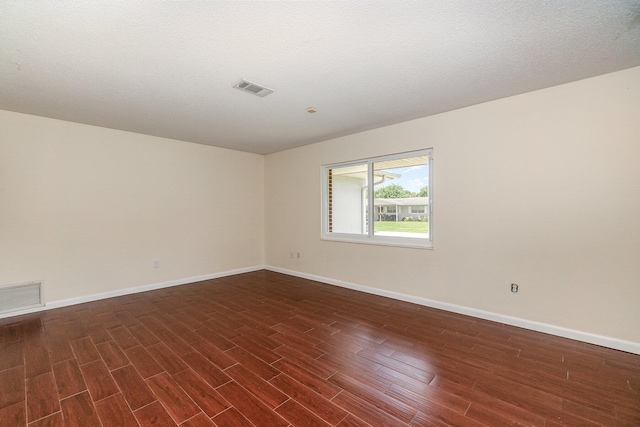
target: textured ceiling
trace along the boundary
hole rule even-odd
[[[2,109],[263,154],[302,145],[640,65],[640,0],[566,0],[542,1],[521,0],[376,2],[303,2],[23,1],[0,0],[0,105]],[[231,88],[241,77],[276,90],[264,99]],[[315,107],[319,112],[308,114],[307,107]]]

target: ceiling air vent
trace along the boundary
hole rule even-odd
[[[253,94],[260,97],[263,97],[270,94],[274,92],[273,90],[257,84],[245,80],[241,80],[234,85],[233,86],[234,88]]]

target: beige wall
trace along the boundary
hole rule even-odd
[[[259,267],[264,264],[264,156],[257,155],[3,111],[0,111],[0,286],[40,279],[44,280],[46,301],[50,302],[76,298],[246,268]],[[160,261],[160,268],[153,269],[154,260]]]
[[[640,343],[640,144],[640,67],[492,102],[269,155],[265,162],[266,264],[273,267],[428,299],[633,342]],[[434,250],[371,246],[320,240],[321,165],[429,147],[434,147]],[[508,291],[512,281],[521,286],[518,295]],[[301,259],[289,259],[291,250],[300,251]]]
[[[640,67],[265,156],[255,155],[131,133],[0,111],[0,286],[43,279],[48,303],[264,265],[425,299],[640,343],[640,142]],[[430,147],[434,147],[434,250],[361,245],[320,240],[321,166],[325,164]],[[517,296],[508,292],[511,281],[521,285]],[[300,251],[301,259],[289,259],[290,251]],[[153,269],[153,260],[160,261],[160,269]]]

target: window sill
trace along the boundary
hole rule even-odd
[[[415,249],[422,249],[433,250],[433,242],[427,239],[401,238],[392,238],[381,236],[376,236],[372,237],[368,236],[334,235],[322,235],[320,240],[346,243],[350,243],[371,245],[384,246],[399,247]]]

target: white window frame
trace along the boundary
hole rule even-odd
[[[324,165],[321,172],[322,186],[322,193],[321,214],[322,222],[321,239],[331,241],[368,244],[407,247],[412,248],[433,249],[433,148],[420,150],[339,163]],[[423,238],[392,236],[382,236],[374,234],[374,220],[375,210],[373,205],[374,201],[374,185],[368,185],[368,204],[367,221],[370,226],[367,234],[356,234],[329,232],[329,216],[328,201],[329,197],[328,184],[328,173],[331,169],[349,166],[367,164],[367,183],[374,183],[374,177],[373,164],[383,161],[428,155],[428,178],[429,182],[428,201],[428,208],[425,213],[429,226],[428,238]]]

